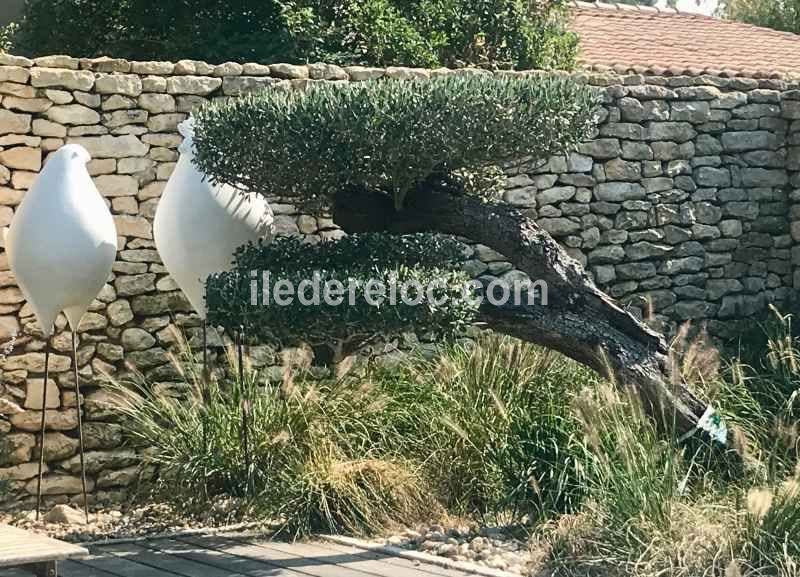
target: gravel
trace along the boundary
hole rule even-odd
[[[241,523],[241,512],[233,500],[222,500],[209,507],[205,513],[201,515],[187,513],[167,504],[151,504],[114,509],[98,509],[89,513],[89,524],[82,522],[83,512],[75,516],[81,518],[81,523],[65,524],[47,523],[42,520],[48,511],[43,511],[40,521],[35,521],[35,511],[0,512],[0,524],[6,524],[66,541],[78,543],[122,539],[132,539],[163,534],[170,534],[218,529],[222,527],[232,528],[265,529],[269,528],[269,523]]]
[[[81,523],[60,524],[35,521],[35,511],[8,513],[0,512],[0,524],[7,524],[70,542],[83,543],[123,539],[134,539],[159,535],[216,530],[220,528],[269,532],[275,526],[268,523],[241,523],[242,511],[234,500],[220,500],[200,515],[187,513],[167,504],[150,504],[119,509],[101,509],[90,513],[88,524],[82,523],[82,513],[75,511],[74,517],[81,518]],[[456,525],[449,527],[436,524],[408,530],[370,543],[392,546],[442,557],[457,562],[471,563],[488,568],[528,577],[541,574],[541,551],[531,548],[526,541],[501,528],[481,526]]]
[[[383,539],[379,543],[447,558],[453,561],[460,561],[525,576],[540,575],[541,565],[541,553],[530,548],[527,542],[500,528],[487,527],[454,526],[449,528],[436,524],[416,530],[410,529]]]

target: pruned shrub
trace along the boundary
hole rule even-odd
[[[593,121],[596,98],[592,90],[567,78],[547,76],[491,77],[446,77],[417,82],[389,81],[315,85],[304,91],[268,91],[204,108],[198,113],[195,137],[197,166],[216,180],[274,196],[323,201],[349,189],[382,193],[392,196],[400,209],[407,194],[430,179],[524,158],[544,158],[579,144],[588,134]]]
[[[207,282],[208,320],[234,333],[242,328],[248,339],[286,346],[301,342],[350,350],[376,337],[389,337],[405,331],[432,332],[438,334],[454,333],[472,323],[479,304],[468,283],[470,278],[457,267],[463,259],[464,245],[450,238],[424,234],[397,236],[362,234],[310,245],[295,238],[279,238],[269,244],[250,244],[237,249],[234,270],[210,276]]]

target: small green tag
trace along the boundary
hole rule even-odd
[[[710,435],[712,439],[723,445],[727,445],[727,438],[728,432],[727,427],[721,417],[710,404],[698,423],[698,429],[704,430]]]

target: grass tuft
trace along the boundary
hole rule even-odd
[[[688,382],[699,389],[729,421],[733,446],[744,456],[746,468],[722,475],[709,466],[707,446],[683,443],[655,425],[632,392],[604,381],[564,357],[506,337],[485,333],[473,342],[441,344],[434,356],[412,356],[391,368],[361,365],[341,378],[315,378],[303,368],[286,368],[282,383],[273,383],[247,363],[243,381],[238,381],[235,354],[206,385],[188,348],[176,362],[187,384],[184,398],[169,397],[142,379],[112,384],[136,442],[153,446],[148,458],[158,467],[154,493],[198,510],[220,495],[239,503],[240,514],[278,521],[287,535],[300,536],[315,532],[380,533],[449,516],[525,527],[543,575],[565,576],[712,577],[800,577],[800,410],[800,349],[789,318],[776,312],[772,323],[766,326],[763,352],[722,356],[703,333],[692,337],[684,330],[674,344],[672,361]],[[242,422],[248,423],[248,445],[242,434]]]

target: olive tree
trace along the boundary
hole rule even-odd
[[[198,167],[218,181],[272,196],[286,197],[331,214],[336,224],[348,233],[380,232],[386,234],[439,233],[468,238],[496,250],[531,278],[548,283],[548,302],[482,304],[477,318],[491,329],[555,349],[613,379],[620,386],[635,386],[648,409],[686,432],[694,430],[706,406],[671,370],[666,340],[601,292],[581,265],[530,217],[486,191],[481,173],[489,167],[535,161],[573,148],[591,134],[598,100],[592,90],[564,76],[528,74],[524,75],[447,76],[425,81],[377,81],[361,83],[315,84],[304,91],[273,90],[205,108],[199,113],[196,137]]]

